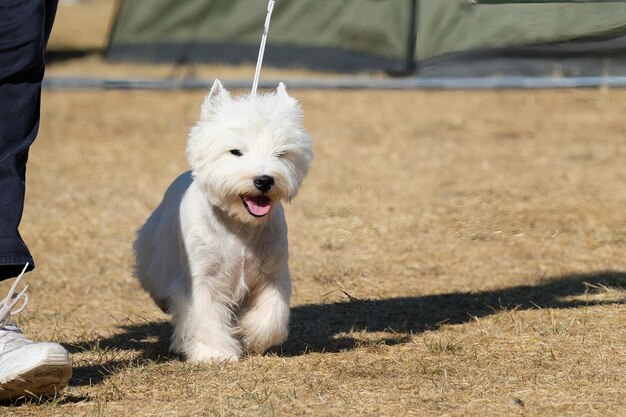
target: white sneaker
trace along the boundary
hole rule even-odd
[[[72,373],[68,352],[60,345],[56,343],[36,343],[26,338],[18,328],[8,320],[21,312],[28,304],[27,286],[14,297],[15,290],[25,271],[26,266],[10,289],[7,297],[0,301],[0,400],[15,399],[24,396],[42,396],[53,395],[63,390],[67,385]],[[11,311],[22,298],[24,303],[17,309]]]

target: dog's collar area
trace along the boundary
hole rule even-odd
[[[249,214],[255,217],[263,217],[268,214],[271,208],[272,201],[269,197],[262,195],[260,196],[242,196],[241,198],[244,205]]]

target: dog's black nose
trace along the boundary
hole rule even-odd
[[[262,176],[257,176],[253,178],[253,182],[256,188],[262,192],[264,193],[270,190],[274,183],[274,179],[272,176],[266,175],[260,175]]]

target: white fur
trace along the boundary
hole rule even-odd
[[[134,247],[136,256],[135,272],[142,286],[162,309],[171,314],[174,330],[170,348],[195,362],[217,359],[237,360],[244,351],[261,353],[285,340],[288,332],[289,306],[291,283],[288,265],[287,227],[281,202],[294,199],[312,159],[311,140],[302,126],[302,114],[297,101],[288,95],[282,82],[274,94],[232,98],[217,79],[201,108],[200,120],[191,130],[188,140],[187,154],[192,170],[183,174],[171,184],[160,204],[139,231]],[[244,206],[241,196],[257,196],[263,194],[253,185],[253,177],[270,174],[276,182],[266,194],[272,201],[270,212],[262,217],[254,217]],[[243,155],[235,156],[229,151],[239,149]]]

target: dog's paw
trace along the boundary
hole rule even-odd
[[[242,343],[247,353],[252,354],[262,354],[273,346],[279,345],[287,339],[288,333],[288,328],[286,325],[282,326],[278,326],[271,327],[261,327],[242,329],[240,334],[241,336]]]
[[[264,354],[266,351],[272,347],[277,346],[283,343],[286,339],[286,337],[279,337],[281,338],[276,338],[268,340],[254,342],[244,342],[245,347],[245,351],[249,354],[253,354],[260,355]]]
[[[271,310],[257,308],[250,311],[240,319],[238,334],[241,341],[247,353],[262,354],[271,347],[282,344],[288,337],[288,327],[289,313],[288,306],[284,305],[282,309],[278,308],[280,304],[274,303]]]
[[[220,349],[215,347],[200,343],[198,343],[186,349],[186,355],[189,361],[196,363],[209,362],[220,362],[222,361],[235,362],[239,360],[240,352],[238,351],[224,349]]]

